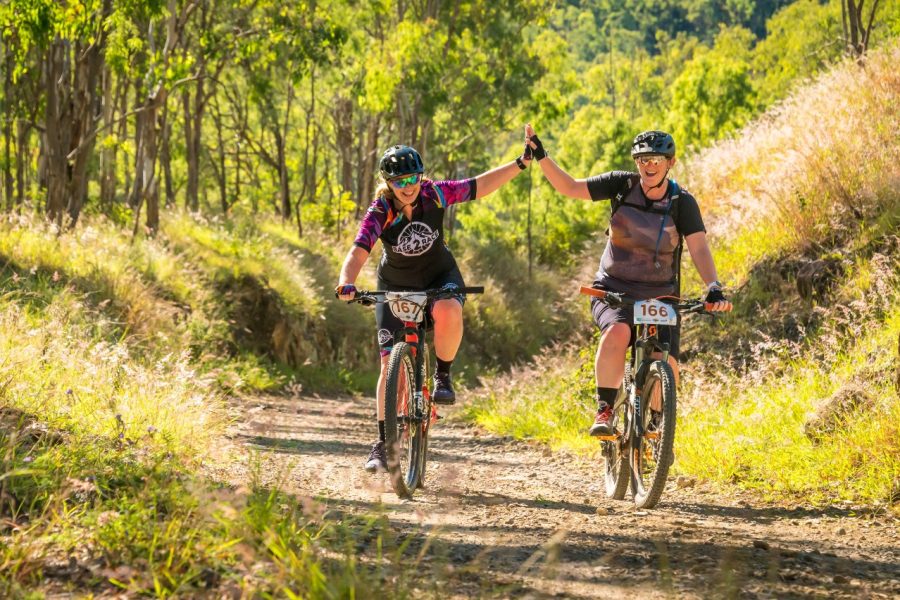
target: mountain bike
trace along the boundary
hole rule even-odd
[[[634,503],[639,508],[652,508],[658,503],[666,484],[669,469],[674,460],[674,440],[676,425],[676,394],[674,373],[668,362],[669,344],[658,338],[658,326],[677,326],[679,314],[692,313],[708,314],[701,300],[689,300],[675,303],[662,301],[673,297],[667,297],[638,301],[619,294],[582,285],[581,293],[599,298],[611,306],[633,305],[635,331],[630,360],[626,360],[625,376],[613,406],[612,423],[614,434],[599,436],[606,464],[605,475],[605,490],[608,497],[618,500],[624,499],[630,483]],[[660,357],[654,358],[653,353],[659,353]]]
[[[432,324],[428,307],[433,301],[451,298],[459,294],[479,294],[484,292],[484,287],[447,287],[418,291],[370,291],[358,290],[353,300],[367,306],[385,302],[393,314],[404,323],[404,327],[394,333],[394,342],[388,361],[385,384],[385,445],[389,477],[395,493],[402,498],[409,498],[417,488],[424,486],[427,460],[428,437],[431,426],[439,418],[428,388],[428,367],[430,360],[426,335]]]

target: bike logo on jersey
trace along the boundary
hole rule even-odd
[[[393,248],[397,253],[407,256],[418,256],[428,251],[439,236],[439,231],[431,229],[427,224],[419,222],[412,222],[405,227],[398,238],[398,242]]]

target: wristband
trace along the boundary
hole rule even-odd
[[[523,161],[521,157],[517,156],[515,160],[516,163],[520,170],[524,170],[526,169],[526,165]]]

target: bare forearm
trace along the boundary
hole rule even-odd
[[[551,158],[547,157],[540,161],[539,164],[544,175],[554,188],[558,192],[570,197],[582,199],[591,199],[589,191],[585,180],[576,180],[564,170]]]
[[[370,253],[359,246],[354,246],[348,253],[342,266],[340,277],[340,284],[355,284],[357,278]]]
[[[476,184],[476,198],[482,198],[492,193],[511,180],[522,172],[515,161],[514,161],[483,173],[475,178]]]
[[[719,280],[711,251],[705,233],[701,231],[686,237],[685,239],[693,262],[704,283],[707,284]]]

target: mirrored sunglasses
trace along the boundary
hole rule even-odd
[[[389,180],[389,183],[393,186],[397,188],[403,188],[417,184],[421,179],[421,174],[414,174],[405,177],[394,179]]]
[[[636,158],[637,162],[641,165],[645,166],[653,164],[652,165],[656,166],[667,161],[667,157],[663,155],[651,155],[647,156],[641,156]]]

